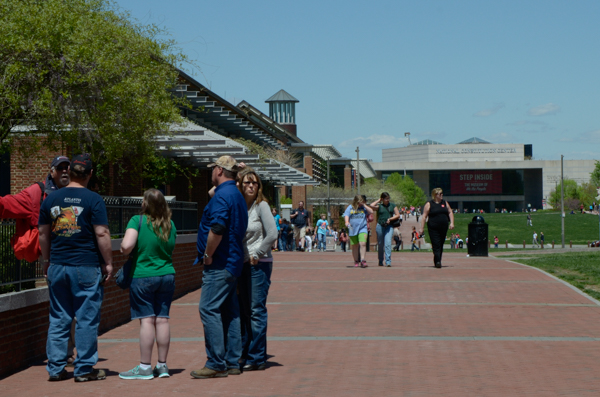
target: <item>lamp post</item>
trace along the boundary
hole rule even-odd
[[[327,156],[327,218],[328,224],[331,224],[330,213],[330,156]]]
[[[356,148],[357,158],[356,179],[357,181],[357,194],[360,195],[360,168],[359,151],[359,147]]]
[[[564,220],[565,216],[564,205],[564,184],[563,163],[564,155],[561,155],[561,238],[562,248],[565,248],[565,233]]]

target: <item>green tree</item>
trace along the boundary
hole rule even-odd
[[[408,176],[403,177],[398,173],[392,173],[386,180],[386,182],[396,187],[401,192],[405,199],[405,202],[401,205],[410,206],[422,206],[426,203],[427,199],[426,195],[420,187],[416,185],[412,178]]]
[[[591,172],[590,177],[591,175],[590,182],[594,187],[599,188],[600,188],[600,161],[596,161],[595,164],[595,169]]]
[[[94,159],[111,162],[124,158],[136,159],[131,163],[140,171],[145,164],[156,159],[157,155],[153,138],[159,134],[168,134],[171,126],[181,121],[179,106],[187,104],[183,99],[177,99],[168,91],[178,83],[178,68],[187,61],[164,30],[154,25],[142,25],[132,20],[129,15],[107,0],[3,0],[0,4],[0,138],[1,150],[7,150],[16,136],[10,132],[18,129],[20,140],[19,150],[31,153],[43,146],[55,147],[65,145],[91,153]]]
[[[565,207],[571,210],[577,209],[580,204],[581,198],[581,190],[576,181],[569,179],[564,179],[564,191]],[[561,196],[561,183],[559,183],[555,190],[551,191],[549,199],[550,204],[555,208],[560,208]],[[569,204],[567,206],[567,199]]]

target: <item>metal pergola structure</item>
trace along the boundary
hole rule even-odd
[[[248,153],[248,149],[239,143],[234,141],[206,128],[188,121],[183,127],[173,127],[174,134],[170,136],[162,135],[156,137],[157,148],[164,156],[186,160],[199,169],[205,169],[222,155],[231,155],[239,162],[243,162],[257,171],[262,180],[277,186],[312,185],[320,184],[308,175],[287,165],[272,159],[261,159],[258,155]]]

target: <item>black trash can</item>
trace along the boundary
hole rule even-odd
[[[488,225],[489,224],[485,223],[483,216],[478,215],[472,218],[472,222],[468,226],[468,241],[467,245],[468,251],[469,256],[488,256]]]

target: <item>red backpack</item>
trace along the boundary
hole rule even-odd
[[[41,250],[39,242],[39,231],[37,227],[30,227],[28,228],[23,228],[17,232],[11,239],[11,244],[13,248],[15,256],[18,260],[24,259],[29,262],[36,262],[41,254]],[[40,207],[44,199],[44,186],[42,182],[37,182],[42,192],[40,200]]]

